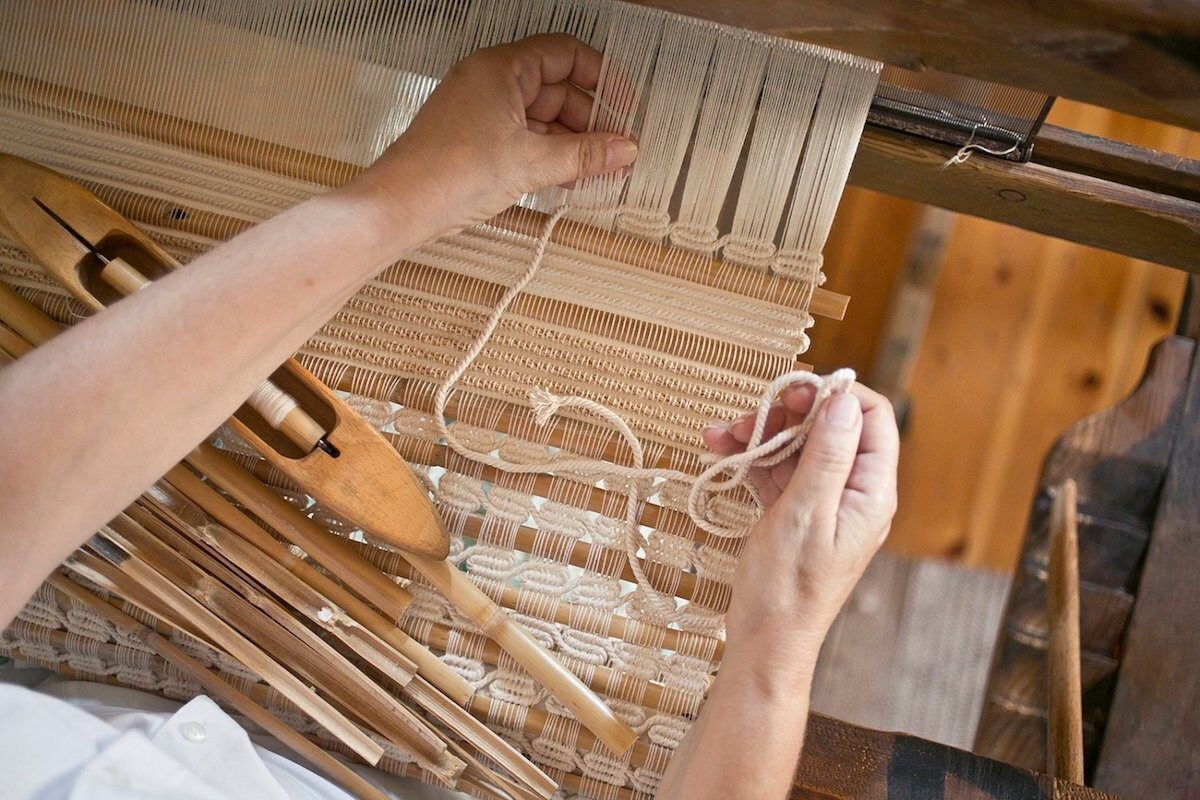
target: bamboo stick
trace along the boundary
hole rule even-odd
[[[34,348],[21,336],[6,325],[0,324],[0,351],[3,351],[10,360],[14,360],[19,358]]]
[[[91,593],[60,575],[53,574],[46,580],[60,592],[72,598],[150,648],[157,654],[173,664],[198,683],[217,700],[249,719],[348,791],[365,800],[387,800],[387,795],[357,773],[284,723],[277,717],[210,671],[180,648],[145,625],[112,607]]]
[[[1074,479],[1068,479],[1055,491],[1050,518],[1050,546],[1048,579],[1049,648],[1048,659],[1048,749],[1047,768],[1050,775],[1083,784],[1084,774],[1080,629],[1077,518],[1077,487]]]
[[[280,657],[286,655],[289,667],[351,715],[356,716],[396,746],[416,757],[430,772],[443,772],[449,768],[445,761],[445,744],[425,724],[278,604],[249,585],[185,539],[159,527],[154,536],[124,514],[112,522],[105,536],[213,610],[238,631],[243,632]]]
[[[94,537],[90,545],[128,580],[115,585],[104,575],[88,568],[76,557],[67,558],[67,566],[100,585],[124,595],[122,584],[133,582],[141,585],[169,610],[171,618],[183,619],[268,682],[306,713],[371,764],[377,763],[384,753],[383,748],[340,712],[279,664],[264,651],[192,597],[144,563],[112,544]],[[153,607],[145,609],[154,614]]]
[[[60,326],[35,306],[5,284],[0,281],[0,318],[9,327],[32,345],[39,345],[50,339],[61,330]]]
[[[556,695],[585,726],[594,731],[616,752],[624,752],[637,737],[622,721],[571,672],[567,670],[524,629],[512,621],[503,610],[449,563],[405,552],[405,558],[457,608],[503,647],[521,665]],[[191,462],[246,507],[287,538],[306,541],[334,538],[264,485],[223,457],[207,455],[199,463]],[[383,575],[371,567],[373,574]]]
[[[245,514],[183,466],[176,466],[167,475],[168,482],[222,525],[264,553],[275,562],[296,576],[298,580],[343,609],[357,622],[417,665],[418,672],[459,705],[463,705],[474,691],[464,679],[395,626],[394,622],[403,615],[403,608],[396,610],[390,621],[345,589],[286,548]]]

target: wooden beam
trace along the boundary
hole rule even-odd
[[[869,126],[862,137],[849,182],[863,187],[1170,266],[1200,272],[1200,200],[1191,200],[1037,163],[1022,164],[976,154],[964,163],[944,167],[957,148]],[[1124,161],[1109,162],[1110,173],[1140,175],[1146,182],[1161,174],[1139,148],[1130,148]],[[1195,169],[1194,162],[1184,162],[1185,174]],[[1076,150],[1076,161],[1085,158]]]
[[[1037,134],[1031,157],[1033,162],[1057,169],[1193,201],[1200,201],[1200,160],[1137,146],[1052,125],[1043,125]]]
[[[1192,360],[1185,402],[1138,590],[1138,597],[1123,647],[1125,652],[1095,775],[1095,785],[1133,797],[1183,798],[1194,795],[1200,779],[1200,685],[1195,676],[1200,666],[1200,641],[1194,628],[1200,616],[1200,594],[1194,590],[1200,570],[1200,403],[1200,355]]]
[[[831,47],[914,70],[932,69],[1070,98],[1185,127],[1200,129],[1200,5],[1190,1],[1143,3],[1097,0],[1081,3],[1016,0],[964,3],[953,0],[864,0],[850,4],[836,0],[766,0],[732,3],[722,0],[634,0],[642,4]]]
[[[918,798],[929,800],[1103,800],[1110,795],[913,736],[875,731],[814,714],[809,719],[805,744],[791,795],[792,800],[893,800],[897,798]]]

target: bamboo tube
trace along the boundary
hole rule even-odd
[[[206,547],[213,556],[222,558],[276,596],[315,625],[333,635],[353,652],[397,684],[404,685],[415,675],[417,668],[415,663],[357,623],[343,610],[280,567],[247,542],[215,525],[207,525],[201,529],[174,527],[190,539],[194,545]]]
[[[2,282],[0,282],[0,319],[29,343],[36,346],[50,339],[61,330],[60,326],[32,304]]]
[[[424,723],[279,605],[249,585],[180,536],[161,528],[154,532],[164,540],[159,541],[126,514],[111,522],[106,535],[132,556],[138,558],[218,614],[231,625],[280,657],[287,655],[289,667],[344,710],[357,717],[397,747],[410,753],[432,772],[445,773],[445,744]]]
[[[391,604],[391,608],[406,607],[412,598],[406,591],[361,560],[340,541],[319,528],[302,525],[293,530],[287,538],[311,555],[364,597],[377,604],[384,602]],[[229,485],[244,486],[246,481],[257,483],[215,448],[207,444],[201,444],[185,457],[185,461],[201,472],[212,477],[224,475],[216,481],[232,494],[237,494]],[[289,506],[288,510],[305,519],[299,511]]]
[[[53,574],[46,580],[60,592],[70,597],[149,647],[160,656],[173,664],[198,683],[217,700],[249,719],[348,791],[364,800],[387,800],[386,794],[341,762],[284,723],[274,715],[207,669],[180,648],[141,623],[113,608],[96,596],[60,575]]]
[[[12,360],[19,358],[34,348],[24,340],[25,339],[7,326],[0,324],[0,351],[2,351]]]
[[[91,545],[128,580],[115,585],[103,575],[84,566],[78,559],[69,558],[66,565],[96,583],[124,595],[122,585],[129,582],[140,584],[171,612],[171,617],[183,619],[268,682],[306,713],[371,764],[377,763],[385,751],[356,725],[257,646],[203,605],[144,563],[105,541],[93,538]],[[154,614],[153,607],[146,610]]]
[[[595,732],[616,752],[624,752],[637,736],[571,672],[567,670],[524,629],[512,621],[504,611],[449,563],[406,553],[405,558],[457,608],[497,642],[518,662],[569,708],[584,725]],[[277,531],[304,547],[303,541],[334,538],[317,524],[302,514],[271,490],[224,457],[207,455],[194,465]],[[376,569],[370,568],[371,573],[383,577]]]
[[[1050,775],[1080,784],[1084,782],[1081,663],[1077,519],[1077,485],[1072,478],[1062,483],[1054,495],[1050,518],[1050,546],[1048,579],[1049,650],[1048,657],[1048,749],[1047,768]]]
[[[389,621],[365,603],[294,554],[218,493],[182,466],[175,466],[167,475],[168,482],[222,525],[264,553],[275,562],[295,575],[297,579],[342,608],[355,620],[417,665],[419,673],[445,693],[457,704],[463,705],[474,691],[463,678],[448,667],[433,654],[395,627],[394,622],[403,615],[403,607],[394,610]]]

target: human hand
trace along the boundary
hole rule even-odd
[[[384,205],[417,185],[423,198],[421,217],[433,220],[431,236],[484,221],[516,202],[522,194],[555,185],[566,185],[591,176],[631,165],[638,148],[630,141],[614,133],[586,132],[601,65],[601,54],[579,41],[564,34],[545,34],[476,52],[453,67],[422,107],[407,130],[352,186],[367,190]],[[412,218],[411,209],[397,209],[393,219]]]
[[[803,448],[795,457],[773,467],[750,472],[767,510],[746,540],[734,582],[731,602],[726,619],[730,646],[757,650],[758,657],[779,661],[772,669],[785,669],[815,655],[830,625],[888,532],[896,505],[896,479],[899,439],[894,413],[885,397],[857,383],[850,392],[831,396],[821,409]],[[769,413],[764,439],[802,420],[814,405],[815,387],[804,385],[786,389]],[[748,414],[728,425],[714,425],[704,430],[704,442],[720,456],[743,451],[753,429],[753,414]]]

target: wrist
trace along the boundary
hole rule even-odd
[[[721,670],[722,675],[732,672],[749,682],[763,697],[785,698],[794,696],[799,688],[806,690],[811,681],[826,631],[822,628],[792,625],[786,628],[764,624],[748,630],[744,628],[730,630]]]
[[[388,254],[387,261],[396,260],[408,249],[443,233],[445,215],[439,205],[445,194],[413,163],[413,159],[398,142],[375,164],[348,183],[327,196],[352,213],[360,234],[368,242]]]

